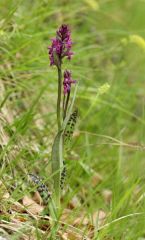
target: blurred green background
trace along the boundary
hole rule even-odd
[[[1,152],[1,159],[11,159],[9,164],[5,168],[5,173],[10,174],[11,170],[15,171],[16,178],[21,179],[23,174],[22,168],[35,172],[51,181],[49,166],[52,140],[56,130],[56,115],[55,111],[57,94],[57,72],[55,67],[50,67],[47,47],[51,44],[51,39],[55,34],[57,28],[63,23],[70,25],[72,33],[74,57],[70,62],[64,60],[64,69],[68,68],[72,70],[73,78],[79,82],[79,89],[77,94],[76,105],[79,111],[79,119],[73,141],[72,148],[67,160],[68,174],[67,182],[71,190],[66,193],[66,202],[75,196],[79,198],[82,205],[73,212],[82,210],[88,215],[101,208],[107,213],[106,223],[118,218],[129,214],[133,215],[111,225],[101,232],[98,239],[145,239],[145,220],[144,215],[135,215],[145,211],[144,197],[145,179],[145,113],[145,4],[145,0],[102,0],[98,1],[92,0],[30,0],[19,1],[15,0],[0,0],[0,64],[1,92],[0,97],[2,109],[1,114],[1,144],[4,148]],[[103,194],[106,189],[111,193],[111,200],[107,201]],[[99,177],[99,184],[93,181]],[[106,88],[109,84],[110,88]]]

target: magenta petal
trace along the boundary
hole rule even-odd
[[[65,95],[71,91],[71,84],[75,84],[76,82],[76,80],[73,80],[71,77],[71,71],[67,70],[65,70],[64,73],[64,82],[63,80],[64,93]]]
[[[73,54],[73,52],[71,52],[72,42],[71,38],[71,34],[68,26],[64,24],[58,29],[58,31],[56,33],[56,38],[54,38],[53,37],[51,46],[48,47],[49,51],[50,64],[52,65],[56,65],[59,63],[57,62],[62,62],[63,57],[66,57],[70,60]],[[60,61],[56,62],[54,56],[54,51],[56,55],[57,53],[57,57],[59,60]]]

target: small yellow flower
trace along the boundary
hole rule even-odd
[[[107,83],[103,84],[100,88],[99,86],[98,93],[100,95],[101,95],[107,92],[108,92],[109,88],[110,90],[110,85]]]
[[[145,42],[144,38],[138,35],[130,35],[129,37],[129,41],[130,43],[134,43],[142,49],[145,50]]]
[[[129,41],[130,43],[134,43],[142,49],[145,50],[145,42],[144,38],[138,35],[130,35],[129,37]]]
[[[91,10],[98,11],[99,9],[99,5],[97,1],[95,0],[83,0],[93,9]]]

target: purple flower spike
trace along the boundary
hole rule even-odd
[[[69,29],[67,25],[62,25],[56,33],[56,38],[52,39],[52,43],[50,47],[48,47],[49,51],[50,63],[50,65],[53,65],[60,66],[60,65],[64,56],[65,57],[70,60],[73,54],[73,52],[71,50],[72,45],[71,34]]]
[[[70,92],[71,88],[71,84],[76,83],[76,80],[73,80],[71,77],[71,71],[65,70],[64,73],[64,79],[63,83],[64,91],[64,95],[65,95]]]
[[[68,41],[70,38],[70,34],[71,36],[70,31],[67,25],[63,24],[59,29],[57,32],[57,36],[59,36],[62,42],[63,41]]]

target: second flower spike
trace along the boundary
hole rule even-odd
[[[67,95],[65,94],[70,93],[71,88],[71,84],[75,84],[76,82],[76,80],[73,80],[71,76],[72,75],[71,72],[72,71],[66,70],[64,72],[64,79],[63,83],[64,95]]]

